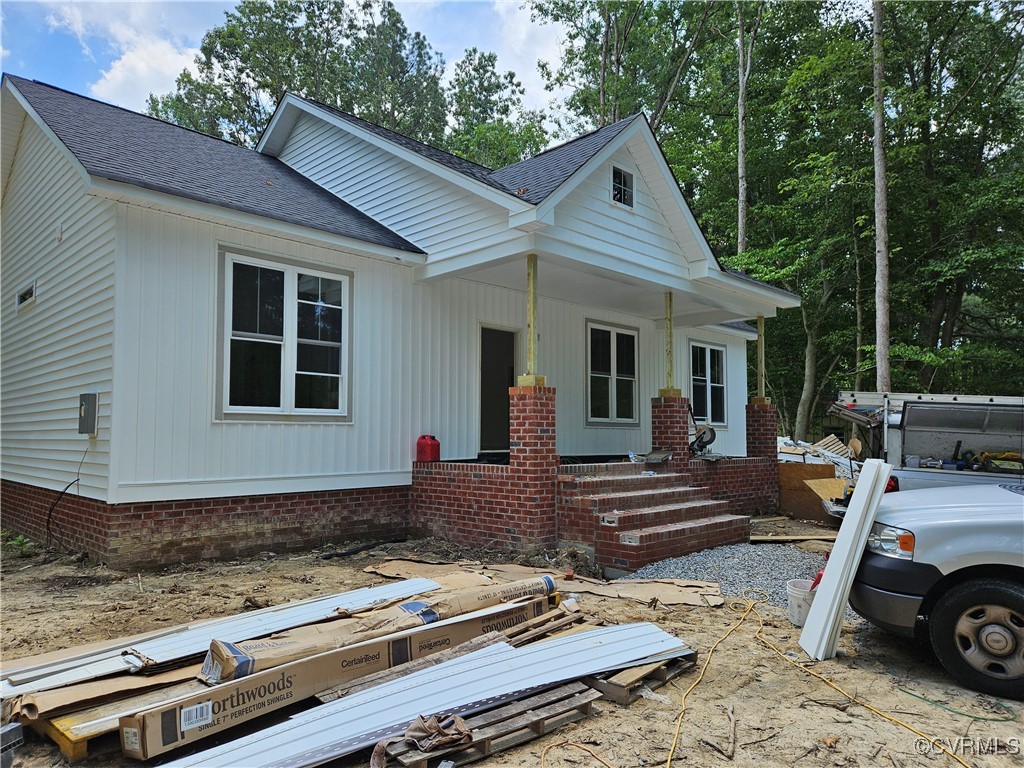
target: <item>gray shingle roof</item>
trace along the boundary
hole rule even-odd
[[[579,137],[528,159],[493,172],[491,178],[512,190],[526,190],[517,197],[533,204],[539,204],[557,189],[594,156],[625,129],[639,119],[644,119],[641,113]]]
[[[83,166],[90,175],[301,226],[407,252],[423,253],[418,247],[274,158],[200,133],[34,81],[5,75]]]
[[[513,193],[509,189],[492,179],[493,170],[427,144],[418,141],[396,132],[330,106],[304,97],[297,97],[373,134],[466,176],[506,193]]]
[[[410,151],[493,188],[535,205],[543,201],[622,131],[638,119],[644,119],[641,113],[571,140],[528,159],[501,169],[493,170],[332,107],[307,98],[302,99],[323,109],[343,120]],[[527,190],[519,195],[519,190]]]

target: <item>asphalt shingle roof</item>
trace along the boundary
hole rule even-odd
[[[530,158],[498,170],[493,170],[327,105],[308,99],[303,99],[342,119],[401,147],[493,188],[533,204],[539,204],[557,189],[588,161],[626,128],[643,115],[638,114],[578,137]]]
[[[493,172],[490,177],[512,191],[525,190],[517,197],[533,204],[539,204],[563,184],[578,170],[625,129],[639,119],[644,119],[640,113],[579,137],[528,159]]]
[[[418,247],[274,158],[200,133],[34,81],[10,75],[5,75],[83,166],[89,175],[301,226],[365,242],[409,252],[423,253]]]

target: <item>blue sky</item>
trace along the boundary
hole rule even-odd
[[[185,68],[191,66],[204,32],[223,21],[225,12],[236,3],[211,0],[108,2],[30,2],[3,0],[0,36],[3,70],[135,110],[143,110],[148,93],[173,91],[175,78]],[[396,1],[409,29],[421,31],[450,67],[469,46],[497,52],[499,69],[514,69],[527,90],[527,105],[534,107],[546,106],[553,95],[545,91],[535,66],[538,59],[558,62],[560,29],[532,24],[521,0],[463,0],[458,2]]]

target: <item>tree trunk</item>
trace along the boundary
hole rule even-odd
[[[876,276],[875,294],[876,314],[875,334],[876,338],[876,392],[887,392],[891,390],[891,378],[889,356],[889,252],[885,142],[884,90],[883,13],[881,0],[872,0],[873,22],[874,158],[875,200],[875,254]]]
[[[794,430],[794,439],[799,440],[806,440],[810,421],[812,403],[815,395],[816,383],[817,353],[817,332],[815,328],[809,327],[807,315],[803,310],[804,329],[806,336],[803,385],[797,408]]]
[[[747,217],[748,213],[746,157],[746,113],[748,84],[751,71],[753,49],[763,9],[763,2],[758,3],[757,14],[748,39],[745,32],[742,3],[737,2],[738,53],[737,144],[738,199],[737,210],[737,253],[743,253],[747,248]]]

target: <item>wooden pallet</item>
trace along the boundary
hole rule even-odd
[[[629,668],[609,676],[589,676],[582,679],[584,683],[600,692],[604,698],[625,706],[635,702],[640,696],[639,689],[644,686],[651,690],[658,688],[693,667],[696,660],[696,651],[688,650],[684,656],[668,662],[658,662]]]
[[[496,753],[527,742],[551,732],[561,726],[584,718],[593,714],[593,702],[601,697],[600,693],[579,682],[573,682],[548,691],[507,704],[489,712],[465,720],[472,733],[472,743],[429,752],[418,751],[411,742],[401,742],[388,747],[388,755],[409,768],[433,768],[443,761],[451,761],[456,767],[483,759]]]
[[[573,602],[564,604],[553,610],[515,626],[504,632],[508,643],[514,647],[518,647],[555,634],[571,631],[578,631],[595,625],[593,621],[588,619]]]

